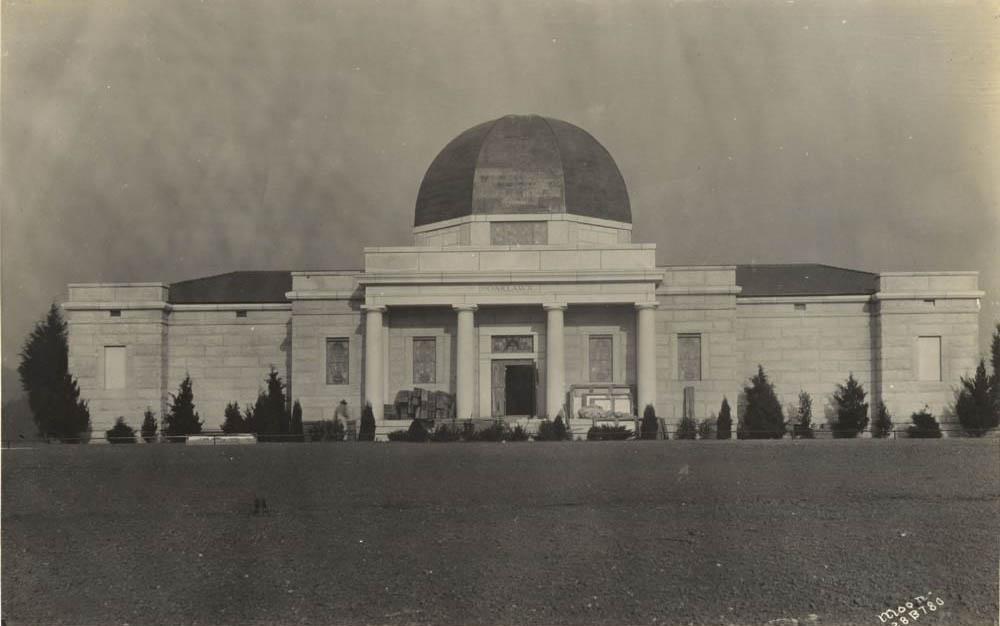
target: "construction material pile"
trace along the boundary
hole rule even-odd
[[[444,391],[435,391],[424,389],[418,387],[411,390],[401,390],[397,392],[393,406],[396,419],[416,419],[427,420],[450,419],[455,418],[455,395]]]

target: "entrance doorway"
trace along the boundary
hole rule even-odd
[[[532,415],[536,413],[536,399],[537,381],[536,366],[533,360],[499,360],[492,361],[492,375],[493,417]]]

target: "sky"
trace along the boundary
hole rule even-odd
[[[363,246],[409,245],[417,188],[436,152],[462,130],[508,113],[537,113],[581,125],[610,150],[631,193],[635,241],[656,243],[659,264],[822,263],[871,271],[977,270],[982,290],[981,350],[1000,313],[1000,4],[983,2],[828,1],[656,2],[282,1],[91,0],[87,2],[3,2],[0,77],[2,356],[5,371],[14,366],[27,333],[72,282],[175,281],[241,269],[350,269],[362,267]]]

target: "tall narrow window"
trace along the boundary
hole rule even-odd
[[[432,337],[419,337],[413,339],[413,382],[421,384],[432,384],[436,382],[436,339]]]
[[[589,378],[590,382],[611,382],[613,379],[613,344],[611,335],[595,335],[589,337]]]
[[[678,339],[677,350],[679,379],[683,381],[698,381],[702,379],[701,346],[701,334],[679,334]]]
[[[104,349],[104,385],[105,389],[124,389],[126,386],[126,348],[123,346],[106,346]]]
[[[918,379],[921,381],[941,381],[941,340],[940,336],[923,336],[918,338]]]
[[[326,361],[327,367],[326,380],[327,384],[338,385],[344,385],[349,384],[349,340],[346,338],[328,338],[326,342]]]

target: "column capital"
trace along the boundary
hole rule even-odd
[[[366,312],[371,312],[384,313],[388,310],[386,305],[369,305],[361,305],[361,309]]]
[[[659,302],[640,302],[635,304],[635,308],[638,310],[655,309],[659,306]]]
[[[470,311],[474,312],[478,309],[478,305],[474,304],[461,304],[456,304],[451,306],[456,312],[463,311]]]
[[[565,311],[569,306],[565,303],[543,303],[542,308],[546,311],[550,311],[554,310]]]

